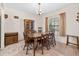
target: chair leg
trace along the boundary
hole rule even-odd
[[[48,40],[45,41],[47,41],[46,44],[47,50],[51,49],[50,48],[50,44]]]
[[[46,44],[45,45],[47,49],[48,50],[49,50],[48,45],[48,43],[46,39]]]
[[[28,54],[28,48],[29,44],[27,44],[27,47],[26,54]]]
[[[54,48],[54,39],[52,38],[51,42],[53,45]]]
[[[69,40],[69,36],[67,34],[67,40],[66,45],[68,45]]]
[[[34,57],[35,55],[35,47],[34,49]]]
[[[54,43],[56,46],[56,41],[54,36]]]
[[[48,44],[49,50],[51,48],[50,45],[50,41],[48,39]]]
[[[23,50],[25,50],[26,45],[25,44]]]
[[[42,55],[43,53],[43,39],[42,41]]]
[[[79,40],[77,36],[77,46],[79,50]]]
[[[53,37],[49,38],[52,40],[50,42],[53,46],[54,48],[54,38]]]
[[[33,56],[35,56],[35,41],[33,44],[33,50],[34,48],[33,52]]]

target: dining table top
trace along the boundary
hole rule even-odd
[[[46,34],[48,32],[43,32],[39,33],[38,32],[34,33],[29,33],[28,36],[31,37],[39,37],[43,34]]]
[[[29,33],[28,36],[31,37],[36,37],[41,36],[41,33]]]

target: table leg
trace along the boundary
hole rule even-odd
[[[66,45],[68,45],[69,40],[69,36],[67,34],[67,40]]]
[[[28,48],[29,44],[28,42],[27,47],[26,54],[28,54]]]
[[[77,46],[79,50],[79,41],[77,36]]]
[[[34,39],[33,47],[34,49],[33,54],[35,57],[35,41]]]

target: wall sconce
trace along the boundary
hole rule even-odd
[[[76,21],[78,21],[79,23],[79,12],[77,13],[77,17]]]

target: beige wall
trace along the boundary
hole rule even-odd
[[[18,32],[19,34],[19,40],[22,40],[23,38],[24,25],[23,21],[24,19],[28,19],[35,20],[34,16],[33,15],[28,13],[29,12],[24,13],[26,12],[20,11],[15,9],[9,8],[6,7],[4,11],[5,14],[8,14],[8,18],[6,20],[5,18],[4,25],[4,32]],[[19,19],[14,19],[13,17],[15,16],[19,16]]]
[[[43,16],[39,15],[41,16],[37,15],[35,17],[36,20],[34,21],[36,22],[35,25],[35,30],[38,31],[38,27],[42,27],[43,26],[42,22],[43,24],[43,19],[40,18]]]
[[[66,12],[66,34],[69,35],[75,35],[79,36],[79,22],[76,21],[76,13],[79,12],[79,4],[71,4],[69,5],[64,7],[53,12],[47,13],[48,14],[43,14],[41,18],[41,22],[43,29],[44,32],[45,30],[45,24],[44,26],[45,22],[44,18],[45,20],[45,17],[50,17],[48,18],[55,17],[59,17],[59,14],[63,12]],[[60,39],[56,39],[61,42],[66,43],[66,37],[57,37]],[[74,38],[70,40],[73,42],[77,42],[73,40],[76,40]]]
[[[20,41],[21,39],[22,41],[23,37],[24,25],[23,20],[26,19],[36,20],[35,17],[35,15],[31,14],[30,13],[21,11],[14,9],[6,7],[3,9],[2,8],[1,15],[2,15],[1,18],[2,19],[1,22],[2,23],[1,26],[1,48],[4,48],[4,33],[9,32],[18,32],[20,34],[18,36],[20,37],[18,37]],[[6,19],[4,19],[4,14],[8,14],[8,18]],[[19,19],[14,19],[13,17],[15,16],[19,16]],[[34,29],[36,29],[36,22],[35,20],[35,25]]]

